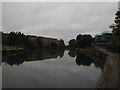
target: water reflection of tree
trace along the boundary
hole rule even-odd
[[[46,60],[53,58],[57,58],[59,55],[60,58],[63,57],[64,53],[64,50],[58,50],[60,51],[56,50],[51,50],[47,51],[33,51],[25,52],[27,51],[13,52],[8,54],[2,57],[2,62],[4,62],[12,66],[15,65],[19,65],[24,63],[25,62],[31,61]]]
[[[93,65],[97,68],[100,68],[102,71],[104,67],[104,61],[105,63],[106,56],[104,56],[104,59],[101,55],[102,58],[96,56],[88,55],[85,54],[81,52],[73,51],[69,51],[68,55],[72,57],[75,57],[76,55],[76,59],[75,60],[77,65],[80,65],[89,66],[93,63],[95,64]]]
[[[88,57],[84,54],[80,53],[77,53],[77,55],[76,60],[75,60],[78,65],[90,66],[93,61],[92,59]]]
[[[6,55],[2,57],[2,62],[6,62],[8,64],[12,66],[13,65],[19,65],[25,63],[23,62],[34,61],[47,60],[53,58],[58,58],[58,57],[62,58],[64,54],[64,51],[66,50],[48,50],[46,51],[30,51],[26,52],[26,51],[15,52],[9,53]],[[100,68],[102,71],[104,67],[104,63],[106,58],[104,55],[100,54],[99,57],[95,56],[90,55],[92,56],[90,56],[80,52],[74,50],[70,50],[72,51],[69,51],[68,55],[71,57],[76,57],[75,61],[77,65],[80,65],[89,66],[93,63],[95,64],[93,65],[97,68]],[[101,57],[100,59],[100,55],[102,55]]]
[[[68,53],[69,56],[74,57],[76,56],[77,52],[74,50],[70,51]]]

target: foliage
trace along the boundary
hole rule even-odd
[[[92,40],[93,40],[91,35],[87,34],[89,35],[84,34],[84,35],[79,34],[79,36],[78,34],[75,41],[75,39],[71,39],[69,42],[70,47],[73,47],[84,48],[88,46],[91,46]]]
[[[45,38],[43,37],[34,36],[26,35],[22,34],[24,33],[18,32],[13,32],[13,31],[9,33],[3,33],[2,31],[2,40],[3,44],[2,42],[3,46],[11,46],[15,48],[19,48],[34,49],[40,49],[45,48],[45,42],[43,42],[42,38]],[[49,45],[46,46],[49,47],[57,47],[58,49],[58,46],[65,46],[64,42],[62,39],[59,41],[57,42],[61,45],[59,45],[55,42],[54,42]],[[50,38],[48,41],[49,43]]]
[[[77,45],[77,43],[75,39],[71,39],[69,42],[70,47],[76,47]]]
[[[88,34],[89,35],[84,34],[84,35],[79,34],[76,38],[78,45],[78,47],[83,48],[89,46],[91,46],[92,38],[92,36]]]
[[[116,15],[114,22],[114,24],[113,24],[110,26],[109,26],[112,30],[113,35],[111,43],[111,47],[116,48],[116,49],[120,48],[120,11],[117,11],[115,15]]]
[[[64,40],[60,39],[60,46],[64,46],[63,47],[65,46]]]

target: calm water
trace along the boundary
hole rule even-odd
[[[81,53],[78,53],[74,51],[66,51],[63,50],[59,51],[50,51],[32,52],[24,52],[10,53],[6,55],[3,56],[2,67],[2,80],[3,78],[2,87],[5,88],[94,88],[97,81],[102,71],[104,64],[104,60],[95,59],[91,59],[91,58]]]

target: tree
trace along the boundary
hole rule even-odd
[[[43,47],[44,45],[44,44],[41,38],[39,37],[38,36],[36,40],[37,46],[39,49]]]
[[[76,47],[77,45],[77,43],[75,39],[71,39],[69,42],[70,47]]]
[[[16,33],[14,32],[10,32],[8,40],[9,45],[12,46],[16,46],[16,40],[17,42],[16,37]]]
[[[80,33],[79,36],[78,34],[76,38],[77,42],[81,40],[82,40],[82,35]]]
[[[111,42],[111,47],[116,48],[116,49],[120,48],[120,11],[117,11],[115,15],[116,15],[114,22],[114,24],[113,24],[110,26],[109,26],[112,30],[113,36]]]
[[[92,36],[88,34],[89,35],[83,35],[84,42],[85,46],[91,46],[92,40]]]
[[[79,34],[76,38],[78,47],[83,48],[89,46],[91,46],[92,40],[92,36],[88,34],[89,35],[84,34],[84,35]]]
[[[60,39],[60,46],[63,46],[61,47],[65,46],[64,40]]]
[[[84,47],[84,43],[82,42],[84,42],[83,37],[80,33],[79,36],[78,34],[76,38],[77,42],[77,47]]]

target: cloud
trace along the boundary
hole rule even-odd
[[[2,31],[2,3],[0,1],[0,31]]]
[[[86,3],[81,2],[77,3],[77,2],[53,2],[46,3],[42,2],[37,3],[35,2],[4,2],[2,6],[3,10],[3,31],[5,32],[9,32],[13,30],[16,31],[21,31],[26,34],[32,34],[40,36],[45,36],[59,38],[65,39],[66,44],[69,39],[74,38],[79,34],[82,33],[89,33],[93,35],[109,29],[109,24],[110,26],[113,22],[117,8],[117,2],[105,2],[107,3],[103,2],[84,2]]]

